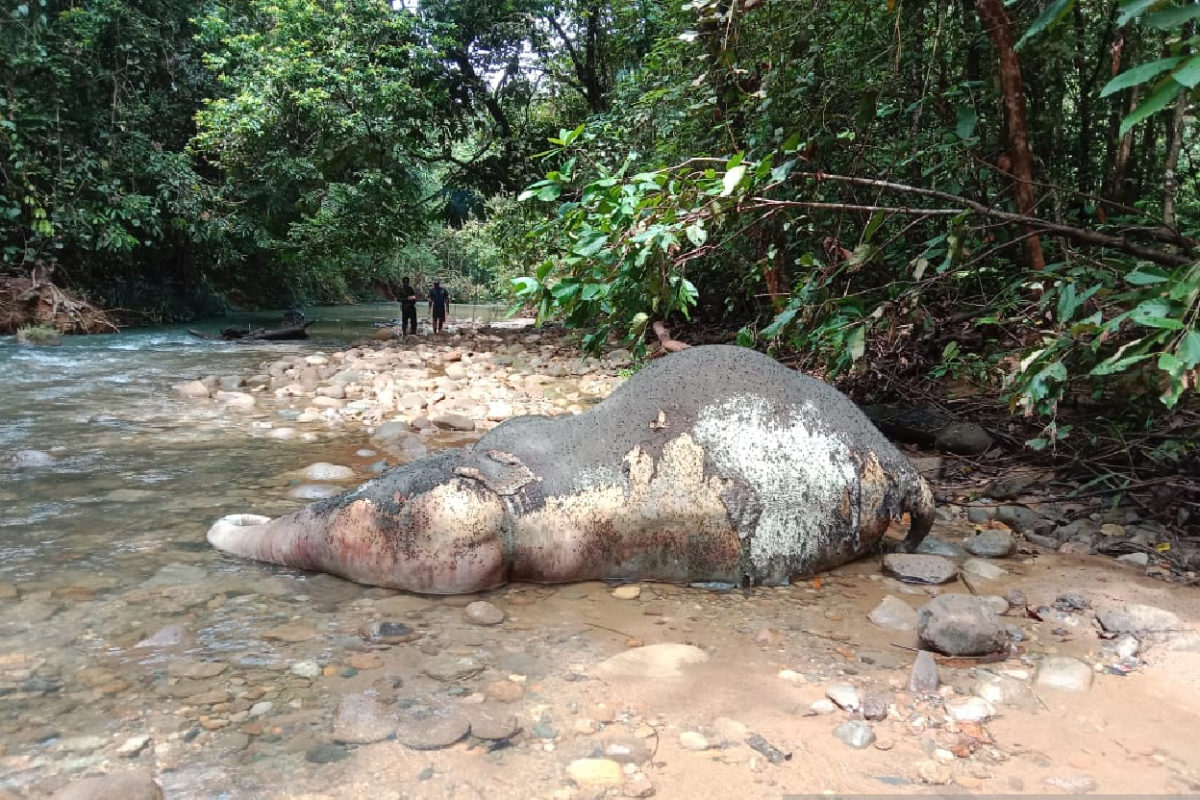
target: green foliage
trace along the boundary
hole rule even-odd
[[[56,345],[61,343],[61,336],[58,330],[50,325],[42,324],[38,325],[28,325],[20,327],[17,331],[16,338],[18,342],[36,345]]]

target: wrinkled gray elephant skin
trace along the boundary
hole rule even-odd
[[[392,469],[358,488],[274,520],[252,515],[232,515],[219,520],[207,533],[211,544],[233,555],[342,576],[360,583],[433,594],[454,594],[490,589],[512,581],[551,583],[604,579],[781,584],[877,551],[890,522],[909,511],[912,522],[903,547],[913,551],[930,529],[935,507],[930,489],[908,461],[847,398],[823,382],[788,369],[761,353],[730,346],[693,347],[653,362],[592,410],[574,417],[518,417],[496,427],[472,447],[439,453]]]

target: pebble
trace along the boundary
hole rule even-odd
[[[970,656],[993,654],[1006,648],[1008,638],[1007,633],[992,610],[974,596],[965,594],[944,594],[933,599],[918,611],[918,637],[923,644],[948,655]]]
[[[501,740],[509,738],[519,729],[518,721],[515,715],[501,712],[495,708],[481,707],[470,715],[470,729],[471,735],[477,738],[487,740]]]
[[[885,556],[883,564],[884,571],[902,581],[910,583],[933,584],[940,584],[955,580],[958,574],[958,567],[949,559],[941,556],[914,554],[893,553]]]
[[[963,572],[971,574],[987,580],[996,580],[1008,574],[1006,570],[990,562],[977,558],[970,558],[962,566]]]
[[[1016,544],[1011,534],[1005,531],[994,529],[986,529],[966,539],[963,543],[964,548],[973,555],[983,558],[1004,558],[1012,555],[1016,549]]]
[[[945,706],[946,715],[957,722],[970,722],[983,723],[991,719],[995,714],[995,710],[989,702],[979,697],[967,697],[946,701]]]
[[[349,667],[355,670],[370,670],[382,668],[384,664],[383,658],[379,654],[373,653],[354,653],[346,660]]]
[[[262,638],[271,641],[279,641],[287,643],[298,643],[314,639],[318,633],[311,625],[300,623],[295,623],[274,628],[264,633]]]
[[[701,734],[694,731],[686,731],[680,734],[679,739],[680,746],[684,749],[690,751],[703,751],[709,749],[709,741]]]
[[[389,711],[373,697],[365,694],[356,694],[343,697],[338,705],[333,725],[333,739],[338,742],[353,744],[366,744],[383,740],[389,737],[396,731],[397,721]]]
[[[1140,604],[1126,604],[1106,607],[1097,611],[1097,620],[1106,631],[1118,633],[1131,633],[1160,632],[1178,630],[1186,627],[1177,615],[1167,610],[1152,606]]]
[[[304,478],[313,481],[327,481],[346,480],[354,477],[354,470],[349,467],[322,462],[317,462],[300,471]]]
[[[513,703],[521,700],[524,695],[524,688],[520,685],[508,680],[501,680],[488,683],[483,690],[487,699],[502,703]]]
[[[826,715],[834,713],[837,709],[837,705],[833,701],[825,698],[812,702],[809,708],[814,713],[818,715]]]
[[[423,674],[433,679],[445,682],[455,682],[468,679],[482,672],[486,665],[472,657],[456,656],[451,655],[433,658],[422,669]]]
[[[826,692],[826,696],[837,705],[846,711],[855,712],[861,707],[861,692],[855,687],[847,685],[836,685],[830,687]]]
[[[466,737],[471,727],[470,721],[464,716],[456,714],[434,716],[423,719],[413,719],[401,720],[396,737],[398,741],[411,749],[422,750],[429,750],[447,747]]]
[[[140,771],[126,771],[98,777],[87,778],[74,782],[52,795],[52,800],[163,800],[164,795],[161,787],[149,773]]]
[[[916,628],[917,622],[917,611],[896,596],[888,595],[868,614],[869,620],[876,625],[885,629],[900,630],[912,630]]]
[[[862,712],[864,719],[871,721],[879,721],[885,719],[887,716],[889,704],[887,698],[877,694],[869,693],[864,696],[862,704]]]
[[[506,613],[498,607],[487,601],[475,601],[466,606],[462,614],[464,621],[470,624],[481,626],[490,626],[499,624],[506,619]]]
[[[915,659],[910,674],[907,685],[909,691],[922,694],[926,694],[936,692],[940,684],[938,666],[932,653],[925,651],[919,651]]]
[[[198,643],[197,636],[189,629],[179,624],[169,624],[157,630],[154,634],[138,642],[134,647],[141,648],[195,647]]]
[[[854,749],[864,749],[871,746],[876,740],[876,736],[871,726],[864,722],[857,720],[852,720],[841,724],[833,730],[833,736]]]
[[[146,735],[131,736],[117,749],[117,754],[129,758],[135,757],[141,753],[150,744],[151,740],[150,736]]]
[[[1008,705],[1028,710],[1034,709],[1037,705],[1035,697],[1027,681],[1007,675],[997,674],[986,674],[980,676],[975,682],[972,687],[973,694],[992,704]]]
[[[1050,656],[1043,659],[1036,676],[1035,683],[1037,687],[1067,692],[1087,692],[1093,683],[1094,672],[1089,665],[1077,659],[1063,656]]]
[[[387,644],[396,644],[414,641],[421,637],[421,633],[403,623],[391,621],[375,621],[361,627],[358,632],[359,636],[372,643]]]
[[[319,664],[314,661],[302,661],[291,664],[289,671],[294,675],[301,678],[314,679],[318,677],[322,674],[322,670]]]
[[[622,785],[625,778],[621,765],[610,759],[588,758],[574,760],[568,765],[567,770],[568,777],[582,788],[588,789]]]
[[[336,743],[322,743],[310,747],[305,753],[305,760],[311,763],[324,764],[337,762],[343,760],[351,755],[350,749],[344,745]]]
[[[641,594],[641,587],[637,585],[623,585],[614,589],[611,594],[614,598],[622,600],[629,600],[638,599]]]
[[[205,679],[214,677],[223,673],[229,666],[219,662],[173,661],[167,665],[167,674],[172,677],[179,677],[193,679]]]

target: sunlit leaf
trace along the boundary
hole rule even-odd
[[[1133,68],[1111,79],[1102,90],[1100,96],[1105,97],[1121,90],[1146,83],[1162,73],[1172,69],[1183,61],[1183,57],[1172,57],[1146,63]]]
[[[1016,44],[1016,49],[1020,50],[1026,42],[1048,28],[1052,28],[1058,24],[1066,14],[1070,13],[1076,0],[1054,0],[1035,20]]]

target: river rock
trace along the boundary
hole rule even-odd
[[[173,387],[176,392],[186,397],[194,398],[209,397],[210,391],[208,386],[199,380],[193,380],[193,381],[177,384]]]
[[[167,666],[167,674],[172,677],[178,677],[201,680],[214,677],[226,671],[228,665],[218,662],[208,662],[181,660],[170,662]]]
[[[148,637],[135,644],[135,648],[168,648],[175,647],[188,648],[196,646],[198,643],[196,635],[186,627],[175,623],[164,626]]]
[[[620,786],[624,779],[624,775],[621,765],[617,762],[610,759],[586,758],[573,761],[567,766],[567,776],[583,789],[594,789]]]
[[[430,417],[430,421],[438,428],[442,430],[457,431],[474,431],[476,427],[475,421],[465,415],[454,413],[444,413]]]
[[[19,450],[14,453],[11,458],[11,464],[14,469],[29,469],[46,467],[54,465],[57,461],[50,453],[38,450]]]
[[[949,700],[944,704],[945,712],[949,717],[957,722],[970,722],[983,723],[989,721],[995,714],[995,708],[986,700],[977,696],[968,697]]]
[[[1178,616],[1172,612],[1154,606],[1139,604],[1126,604],[1106,607],[1097,611],[1097,619],[1102,627],[1107,631],[1115,633],[1133,633],[1163,632],[1186,628]]]
[[[1042,782],[1049,787],[1068,794],[1085,794],[1095,791],[1097,784],[1094,778],[1088,775],[1080,773],[1047,776]]]
[[[420,632],[403,623],[392,621],[375,621],[361,627],[358,632],[363,639],[373,643],[390,645],[414,641],[422,637]]]
[[[1016,549],[1016,544],[1011,534],[1005,531],[994,529],[986,529],[967,539],[963,542],[964,548],[970,553],[981,558],[1004,558],[1012,555]]]
[[[512,736],[519,728],[518,721],[515,715],[488,706],[484,706],[470,714],[470,732],[472,736],[480,739],[497,741],[506,739]]]
[[[947,583],[957,577],[958,569],[952,561],[941,556],[914,554],[893,553],[885,556],[883,564],[884,571],[900,580],[908,583],[937,584]]]
[[[277,627],[267,631],[262,636],[263,640],[278,641],[289,643],[299,643],[314,639],[317,635],[317,631],[313,626],[306,623],[297,622]]]
[[[1024,506],[1014,505],[1004,505],[997,509],[997,519],[1007,524],[1019,532],[1034,532],[1042,521],[1042,517],[1036,512]]]
[[[934,536],[927,536],[916,549],[916,555],[929,555],[947,558],[956,564],[960,564],[970,557],[969,553],[958,544],[946,541]]]
[[[935,448],[941,451],[961,455],[976,455],[984,453],[991,447],[993,442],[992,438],[982,427],[975,423],[965,422],[953,422],[941,429],[936,436],[934,443]]]
[[[631,600],[639,598],[641,594],[641,587],[637,585],[624,585],[616,588],[611,593],[614,598],[622,600]]]
[[[303,484],[289,491],[289,496],[297,499],[316,500],[327,498],[340,494],[345,491],[345,488],[334,484]]]
[[[709,749],[709,743],[706,737],[695,731],[685,731],[679,735],[679,744],[685,750],[697,752],[703,751]]]
[[[871,726],[865,722],[858,720],[852,720],[841,724],[833,730],[833,736],[854,749],[864,749],[872,745],[876,741],[876,736]]]
[[[446,655],[433,658],[422,669],[423,674],[436,680],[449,683],[466,680],[479,674],[485,669],[486,665],[473,657]]]
[[[832,701],[838,706],[846,711],[855,712],[861,707],[861,692],[855,687],[847,685],[833,685],[826,692],[826,697]]]
[[[363,694],[356,694],[343,697],[338,706],[333,725],[333,739],[338,742],[352,744],[367,744],[383,740],[391,736],[397,730],[397,720],[393,714],[373,697]]]
[[[1007,574],[1006,570],[988,561],[978,558],[973,558],[967,560],[962,566],[962,572],[987,580],[996,580]]]
[[[1037,706],[1036,699],[1029,684],[1024,680],[1009,675],[997,674],[985,674],[978,678],[972,686],[972,694],[994,705],[1005,705],[1012,706],[1026,710],[1032,710]]]
[[[903,601],[891,595],[887,595],[868,615],[871,622],[882,628],[896,630],[911,630],[916,628],[917,620],[917,611]]]
[[[611,657],[599,664],[596,668],[597,672],[609,677],[644,678],[662,678],[677,677],[681,675],[685,666],[707,662],[709,657],[705,651],[691,645],[671,643],[663,643],[631,649]]]
[[[396,737],[398,741],[411,749],[420,750],[432,750],[447,747],[459,741],[468,735],[471,727],[470,721],[464,716],[456,713],[436,715],[421,719],[405,719],[400,721]]]
[[[52,800],[163,800],[164,795],[161,787],[148,772],[138,771],[126,771],[98,777],[87,778],[74,782],[52,795]]]
[[[910,692],[925,694],[936,692],[940,682],[938,667],[934,655],[927,650],[918,652],[911,670],[907,686]]]
[[[1144,552],[1139,552],[1121,555],[1116,558],[1116,562],[1137,567],[1147,567],[1150,559],[1148,554]]]
[[[217,391],[214,396],[214,399],[219,402],[234,407],[251,407],[255,405],[255,400],[253,396],[247,393],[241,392]]]
[[[484,601],[475,601],[466,606],[462,614],[464,620],[470,624],[481,626],[489,626],[496,625],[504,621],[507,613],[491,603]]]
[[[1037,687],[1067,692],[1086,692],[1092,685],[1094,674],[1090,666],[1078,659],[1062,656],[1051,656],[1044,659],[1039,667],[1035,683]]]
[[[307,479],[313,481],[331,481],[346,480],[354,477],[354,470],[349,467],[323,462],[317,462],[303,469],[301,474]]]
[[[974,596],[963,594],[944,594],[933,599],[918,611],[918,635],[921,642],[938,651],[949,655],[970,656],[991,654],[1001,650],[1007,645],[1007,634],[996,615]]]

